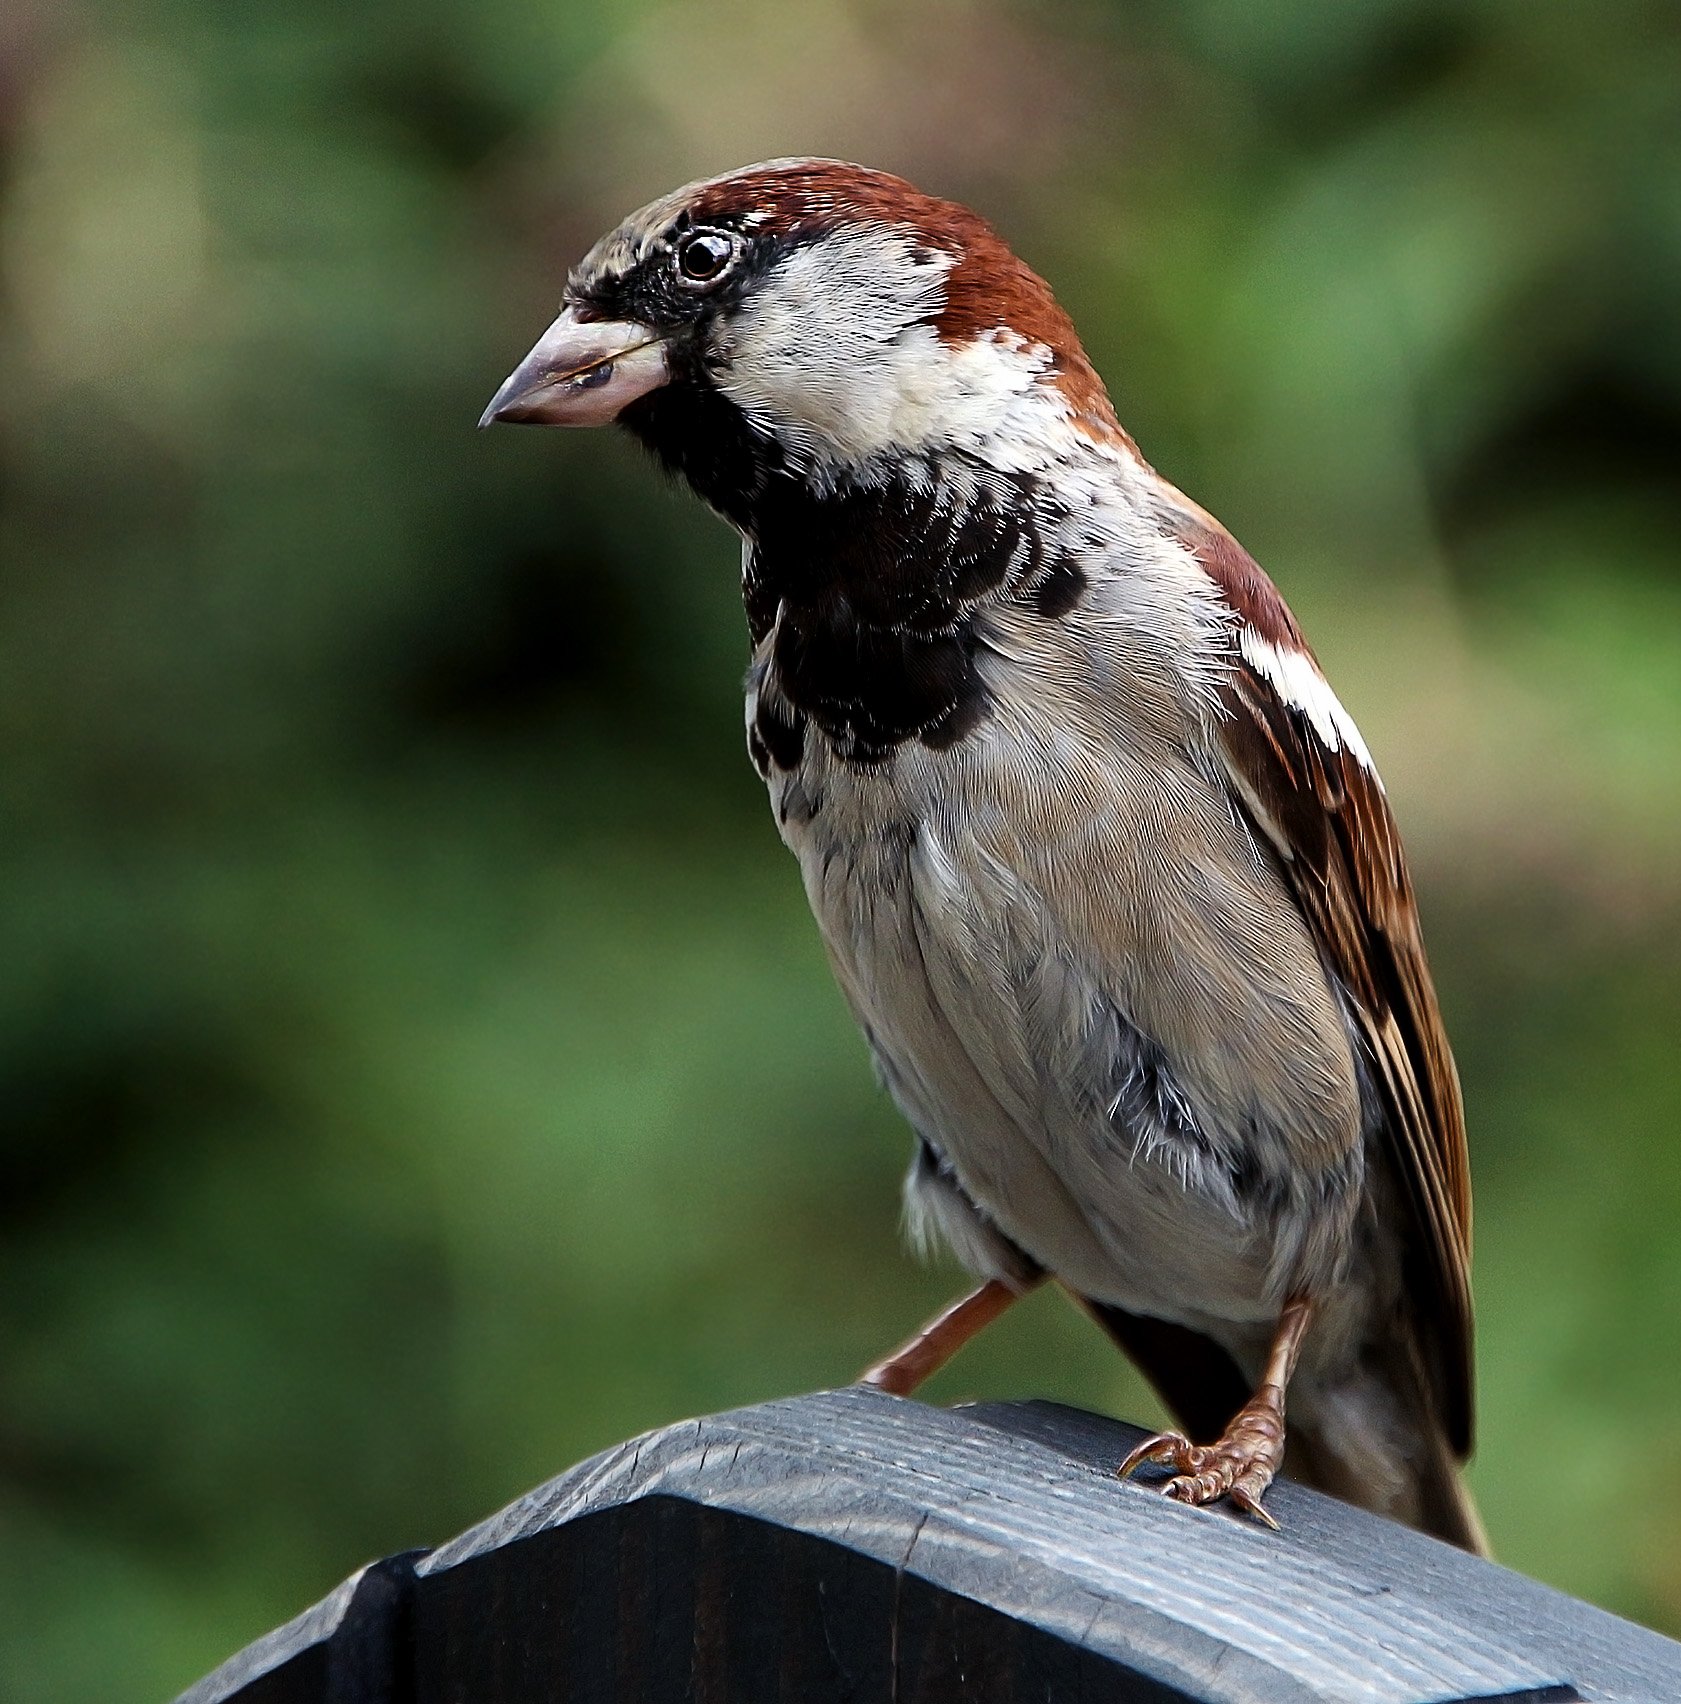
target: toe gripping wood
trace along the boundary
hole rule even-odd
[[[1681,1699],[1681,1646],[1484,1561],[1279,1479],[1267,1496],[1284,1529],[1276,1534],[1220,1506],[1194,1509],[1112,1476],[1142,1434],[1134,1428],[1040,1403],[943,1411],[858,1386],[672,1425],[586,1461],[438,1550],[378,1563],[184,1693],[180,1704],[533,1704],[676,1704],[680,1701],[1021,1704],[1083,1700],[1404,1703],[1461,1700]]]

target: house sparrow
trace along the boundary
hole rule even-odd
[[[1120,1465],[1165,1464],[1168,1495],[1196,1505],[1225,1498],[1268,1523],[1261,1497],[1284,1460],[1287,1385],[1293,1475],[1474,1550],[1484,1541],[1458,1471],[1472,1437],[1469,1178],[1461,1104],[1395,825],[1368,750],[1271,581],[1222,526],[1144,462],[1049,287],[974,213],[874,169],[810,158],[768,162],[683,188],[626,219],[569,275],[562,312],[497,393],[481,423],[622,424],[739,532],[752,652],[746,742],[803,879],[836,976],[917,1143],[904,1194],[915,1234],[944,1240],[982,1285],[865,1377],[906,1393],[1024,1290],[1048,1275],[1081,1301],[1138,1362],[1191,1435],[1160,1433]]]

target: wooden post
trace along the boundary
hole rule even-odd
[[[188,1690],[182,1704],[841,1704],[1099,1704],[1472,1701],[1681,1700],[1681,1646],[1501,1568],[1281,1480],[1268,1497],[1281,1534],[1225,1511],[1188,1509],[1111,1473],[1140,1435],[1134,1428],[1043,1403],[1000,1404],[945,1411],[855,1387],[671,1425],[586,1461],[440,1549],[379,1562]]]

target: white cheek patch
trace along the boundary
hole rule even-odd
[[[864,225],[842,229],[794,253],[754,286],[722,342],[718,387],[805,466],[860,466],[886,453],[992,439],[1035,396],[1048,416],[1068,412],[1039,380],[1049,367],[1048,353],[1005,334],[987,334],[955,347],[941,341],[931,323],[945,302],[945,280],[957,257],[929,249],[906,231],[890,226]]]
[[[1243,656],[1287,704],[1304,714],[1322,743],[1331,751],[1346,750],[1377,780],[1376,768],[1356,724],[1312,661],[1303,652],[1273,645],[1246,623],[1241,630],[1240,647]]]

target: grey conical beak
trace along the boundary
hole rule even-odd
[[[592,426],[609,422],[629,403],[666,383],[670,377],[664,342],[650,327],[636,322],[581,319],[570,306],[560,314],[498,390],[478,422],[481,428],[497,422]]]

